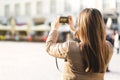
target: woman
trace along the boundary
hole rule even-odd
[[[50,55],[59,58],[65,59],[65,63],[64,68],[62,80],[104,80],[104,74],[106,71],[107,66],[109,62],[111,59],[113,52],[113,46],[109,43],[111,42],[106,41],[106,36],[105,32],[104,21],[102,16],[99,10],[92,8],[86,8],[79,14],[78,21],[78,30],[76,31],[74,27],[74,23],[72,17],[70,16],[68,17],[69,22],[68,23],[69,26],[71,31],[75,34],[76,38],[80,40],[80,42],[79,43],[75,41],[67,41],[63,43],[56,43],[56,42],[58,38],[58,28],[60,27],[59,18],[59,17],[53,22],[51,28],[52,26],[51,32],[50,32],[46,42],[46,50],[49,54]]]

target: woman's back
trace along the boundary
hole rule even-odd
[[[107,64],[105,64],[105,66],[101,72],[95,72],[97,73],[93,72],[85,72],[85,63],[84,63],[82,54],[80,50],[81,44],[77,43],[79,42],[72,41],[70,42],[69,43],[69,48],[70,48],[66,58],[67,60],[65,63],[63,75],[64,75],[64,79],[62,80],[90,80],[88,79],[93,80],[103,80],[104,76],[104,74],[106,71],[107,66],[112,56],[113,52],[113,47],[110,42],[107,41],[106,44],[107,42],[107,46],[105,46],[109,49],[109,53],[106,54],[106,56],[104,56],[104,60],[108,61],[107,62]],[[103,71],[105,72],[102,72]]]

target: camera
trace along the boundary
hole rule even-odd
[[[59,20],[60,23],[68,23],[68,17],[65,17],[61,16]]]

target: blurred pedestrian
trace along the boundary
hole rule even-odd
[[[108,17],[106,25],[106,40],[109,41],[114,47],[114,31],[112,27],[113,21],[112,23],[112,18],[110,17]],[[108,64],[106,71],[106,72],[110,72],[109,66]]]
[[[53,22],[51,28],[52,26],[52,28],[48,36],[46,43],[46,50],[48,53],[50,55],[54,57],[60,58],[65,60],[65,62],[63,74],[62,80],[104,80],[104,76],[108,64],[111,59],[113,52],[113,48],[112,44],[108,41],[106,41],[106,37],[104,23],[103,17],[99,10],[98,10],[94,8],[86,8],[79,14],[78,21],[78,27],[77,31],[74,27],[74,24],[72,16],[68,16],[68,24],[71,31],[80,41],[79,43],[75,41],[67,41],[63,43],[57,43],[58,35],[58,28],[59,28],[61,24],[59,21],[60,17],[57,17]]]
[[[107,34],[106,37],[107,42],[108,40],[114,47],[114,39],[112,34]],[[106,71],[106,72],[110,72],[109,66],[108,64]]]
[[[114,47],[114,39],[112,34],[108,34],[107,36],[106,34],[106,40],[108,40]]]
[[[118,31],[116,31],[115,38],[114,46],[117,53],[118,54],[119,54],[120,44],[120,35]]]

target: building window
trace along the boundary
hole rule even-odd
[[[117,0],[116,5],[117,3],[117,8],[120,9],[120,0]]]
[[[103,0],[103,7],[104,9],[108,9],[110,6],[110,4],[108,0]]]
[[[70,12],[71,11],[71,7],[69,1],[66,0],[65,3],[65,12]]]
[[[4,9],[5,7],[4,11],[5,9],[5,16],[8,17],[10,12],[10,9],[9,5],[5,5]]]
[[[15,4],[15,14],[16,16],[20,16],[20,4]]]
[[[38,15],[42,13],[42,2],[40,1],[39,3],[38,1],[36,5],[36,9],[37,13],[36,11],[37,15]]]
[[[56,11],[56,0],[51,0],[50,5],[50,11],[51,13],[55,13]]]
[[[25,12],[26,16],[30,16],[31,14],[31,4],[30,3],[26,3],[25,8]]]

